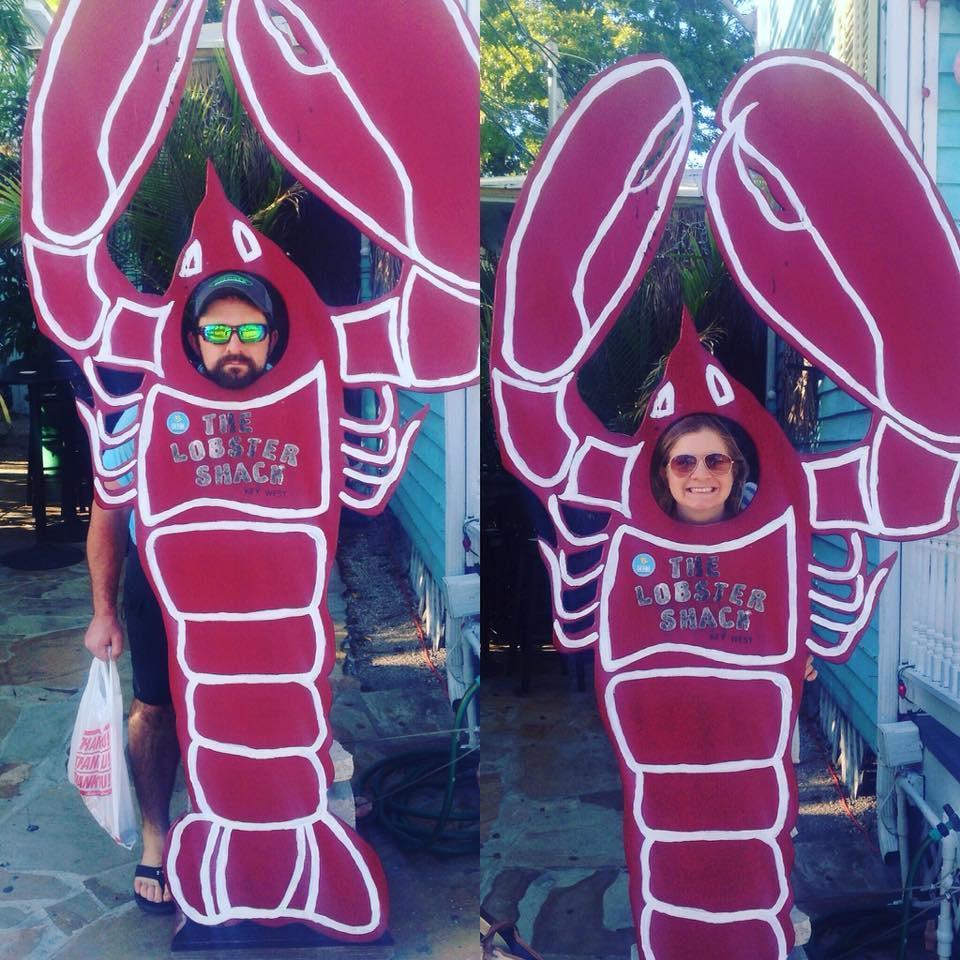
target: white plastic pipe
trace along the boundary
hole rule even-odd
[[[941,901],[936,933],[938,960],[951,960],[954,931],[952,920],[950,895],[954,868],[957,860],[957,834],[952,831],[940,843],[942,859],[939,886]],[[907,854],[905,804],[903,798],[908,798],[914,804],[931,827],[935,828],[943,821],[926,802],[922,795],[908,778],[898,774],[894,780],[898,793],[898,816],[897,821],[901,859],[901,875],[905,877],[904,873]]]

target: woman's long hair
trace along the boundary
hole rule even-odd
[[[725,503],[725,516],[729,517],[738,514],[742,508],[744,486],[748,477],[748,464],[734,435],[735,426],[725,418],[709,414],[693,414],[679,420],[670,426],[660,438],[654,451],[651,469],[651,486],[657,503],[669,516],[676,516],[676,503],[669,489],[666,474],[671,449],[681,437],[705,429],[712,430],[720,436],[726,448],[726,453],[733,461],[733,479],[731,492]]]

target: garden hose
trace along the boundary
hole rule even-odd
[[[459,743],[468,706],[479,690],[479,680],[475,680],[465,693],[457,709],[449,749],[406,752],[385,758],[368,769],[361,778],[359,791],[370,796],[378,823],[404,846],[445,856],[479,852],[479,809],[464,811],[454,809],[457,785],[476,788],[479,753],[475,748],[464,752]]]

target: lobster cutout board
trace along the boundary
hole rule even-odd
[[[864,254],[879,183],[906,183],[914,189],[896,216],[938,249],[953,250],[958,240],[938,196],[901,129],[874,92],[842,66],[822,57],[791,53],[758,58],[734,79],[717,114],[725,127],[704,174],[708,212],[731,272],[766,320],[817,359],[832,358],[831,375],[874,411],[870,431],[860,444],[828,455],[798,456],[773,417],[702,348],[688,315],[635,436],[613,434],[587,409],[576,388],[576,375],[643,276],[670,211],[689,141],[689,100],[681,77],[660,57],[629,58],[597,77],[569,107],[545,143],[515,209],[498,271],[491,353],[492,397],[504,464],[540,498],[553,522],[553,540],[539,543],[551,581],[555,644],[563,651],[594,649],[598,703],[619,763],[624,789],[624,836],[638,949],[645,959],[785,960],[793,945],[790,832],[798,809],[789,753],[808,653],[843,662],[863,635],[893,560],[868,571],[862,533],[904,539],[954,527],[960,451],[946,429],[942,408],[924,429],[922,409],[877,387],[911,373],[888,373],[899,351],[882,349],[888,328],[891,344],[904,342],[903,316],[886,310],[884,290],[898,282],[882,233]],[[844,196],[844,217],[831,217],[835,171],[853,169],[873,178],[854,209]],[[865,359],[862,337],[847,336],[854,314],[826,323],[822,304],[842,297],[857,305],[873,352]],[[813,533],[835,534],[847,546],[847,564],[835,569],[814,562]],[[926,265],[924,302],[949,294],[956,282],[952,259],[949,267]],[[819,108],[835,99],[830,84],[805,90],[806,78],[825,74],[845,92],[845,123]],[[826,163],[816,150],[822,128],[829,144],[843,141],[845,164]],[[719,491],[727,498],[707,517],[684,508]],[[852,380],[847,372],[869,360],[876,377]],[[712,429],[695,454],[680,443]],[[920,479],[934,491],[906,497]],[[753,459],[756,472],[744,478],[741,463]],[[689,478],[672,488],[670,475]],[[751,500],[743,480],[757,485]]]
[[[384,509],[403,472],[425,411],[401,425],[394,389],[443,390],[476,382],[478,370],[477,36],[454,0],[356,2],[229,0],[224,13],[224,37],[233,72],[250,115],[278,159],[308,187],[404,262],[397,287],[377,300],[330,313],[289,258],[229,203],[211,167],[202,203],[168,289],[161,295],[142,294],[126,279],[107,253],[106,234],[128,202],[174,117],[202,20],[204,0],[64,0],[40,60],[24,141],[23,242],[39,325],[82,366],[93,389],[93,405],[78,405],[94,452],[96,498],[104,508],[133,507],[142,562],[163,609],[177,727],[192,809],[170,829],[165,869],[175,901],[187,919],[204,927],[250,920],[269,927],[298,922],[334,942],[371,942],[383,939],[388,915],[386,878],[374,850],[326,808],[332,778],[329,673],[335,657],[325,595],[343,506],[373,514]],[[260,375],[224,385],[196,337],[194,297],[220,283],[268,329]],[[378,391],[376,419],[350,418],[343,409],[346,385]],[[141,373],[138,389],[115,396],[100,381],[100,367]]]

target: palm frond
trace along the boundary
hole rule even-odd
[[[18,178],[10,176],[0,176],[0,249],[18,244],[20,240],[20,211],[22,196],[21,184]]]

